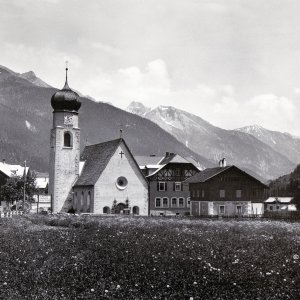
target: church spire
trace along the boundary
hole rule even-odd
[[[65,62],[66,68],[65,67],[66,75],[65,84],[63,88],[64,89],[70,89],[68,85],[68,61]]]

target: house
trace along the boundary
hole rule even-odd
[[[51,197],[51,206],[54,213],[62,212],[95,213],[99,214],[122,213],[148,215],[149,211],[148,194],[148,183],[143,173],[140,169],[125,141],[121,138],[94,145],[87,146],[80,156],[80,130],[78,116],[81,105],[78,94],[69,88],[66,69],[66,80],[63,89],[55,93],[51,99],[51,105],[53,109],[53,123],[50,136],[50,154],[49,193]]]
[[[264,201],[265,207],[265,211],[268,212],[274,212],[293,211],[297,211],[296,206],[294,202],[294,197],[269,197],[268,199]]]
[[[144,168],[141,166],[146,177],[149,182],[149,197],[150,215],[182,215],[189,214],[190,208],[190,194],[188,186],[182,184],[186,179],[196,174],[200,171],[195,165],[179,155],[174,153],[166,152],[166,155],[155,164],[145,166]]]
[[[263,201],[266,201],[267,195],[268,187],[258,180],[237,167],[233,165],[227,167],[224,158],[220,163],[219,167],[205,169],[184,182],[189,185],[191,196],[191,215],[196,216],[245,216],[253,214],[263,214]]]

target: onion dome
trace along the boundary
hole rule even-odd
[[[79,96],[77,93],[70,89],[68,85],[67,76],[68,68],[66,68],[66,79],[64,87],[53,95],[51,99],[51,106],[53,107],[54,111],[75,111],[77,112],[81,106],[81,102],[78,100]]]

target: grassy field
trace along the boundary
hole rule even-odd
[[[300,299],[300,224],[271,221],[202,220],[110,217],[42,216],[30,216],[11,219],[0,219],[0,299],[161,299]]]

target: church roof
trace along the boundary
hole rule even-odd
[[[85,147],[83,152],[81,156],[81,161],[85,161],[85,163],[80,176],[76,182],[74,186],[94,185],[106,167],[110,160],[110,159],[122,141],[122,139],[117,139],[106,142],[88,146]]]
[[[146,181],[147,181],[144,175],[140,169],[138,165],[126,143],[122,138],[117,139],[85,147],[80,159],[81,161],[85,161],[83,168],[79,177],[74,186],[88,186],[95,185],[97,181],[108,164],[111,158],[114,154],[119,146],[123,143],[123,144],[127,149],[136,165],[137,169],[141,174]]]

